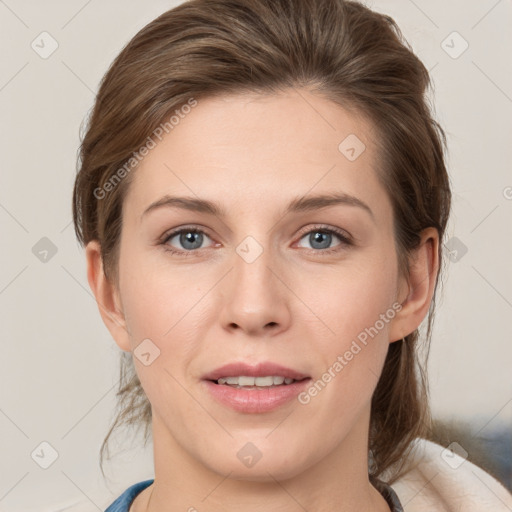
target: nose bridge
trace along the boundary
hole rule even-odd
[[[260,301],[269,298],[274,290],[275,284],[275,278],[273,268],[278,266],[267,238],[262,240],[263,236],[258,236],[259,240],[249,234],[235,247],[234,263],[234,274],[235,288],[241,295],[249,298],[254,295],[254,299]],[[264,297],[257,297],[263,293]]]
[[[267,238],[260,235],[259,240],[254,236],[246,236],[235,248],[233,256],[233,268],[228,288],[223,295],[224,299],[221,318],[225,326],[237,326],[242,329],[256,333],[269,326],[275,329],[277,325],[284,327],[288,322],[289,315],[285,292],[286,288],[277,277],[280,273],[281,266],[277,260],[271,248]]]

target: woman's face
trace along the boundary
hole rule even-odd
[[[290,478],[337,452],[366,445],[371,400],[390,343],[405,335],[397,315],[407,291],[398,275],[391,202],[377,178],[378,159],[371,125],[333,103],[303,90],[291,90],[278,96],[236,95],[202,100],[140,161],[125,199],[119,263],[119,304],[126,330],[116,330],[115,338],[122,350],[133,351],[137,373],[152,406],[154,441],[168,453],[218,473],[240,479]],[[241,389],[207,380],[224,376],[255,376],[308,378],[298,383],[279,385],[279,377],[274,388]],[[231,363],[249,366],[214,372]],[[267,364],[281,365],[284,369],[259,366]],[[253,383],[268,386],[268,378]],[[167,197],[168,203],[149,208]],[[237,382],[250,385],[250,379]]]

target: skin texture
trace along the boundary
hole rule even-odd
[[[105,280],[97,241],[90,242],[86,249],[89,281],[104,321],[121,350],[132,351],[147,337],[160,349],[160,355],[147,367],[134,357],[137,373],[152,406],[155,482],[138,496],[130,511],[197,510],[292,511],[390,510],[380,495],[368,482],[367,445],[371,397],[382,369],[388,346],[416,329],[427,314],[438,269],[438,234],[432,227],[423,232],[421,245],[412,258],[409,283],[398,273],[391,202],[377,177],[378,160],[372,127],[366,120],[303,88],[272,95],[232,95],[202,100],[140,163],[124,203],[118,286]],[[294,400],[273,411],[259,414],[238,413],[216,402],[205,392],[201,376],[231,361],[271,361],[300,371],[318,380],[363,330],[373,325],[394,304],[402,304],[401,309],[306,406]],[[357,197],[371,208],[373,217],[361,207],[342,205],[282,216],[285,208],[293,198],[340,191]],[[226,210],[226,218],[164,206],[140,217],[147,207],[166,194],[208,199]],[[188,255],[171,254],[160,241],[171,229],[193,226],[205,231],[193,250],[176,235],[165,244]],[[349,134],[356,134],[367,148],[355,161],[350,161],[337,148]],[[254,237],[264,252],[250,264],[235,251],[247,236]],[[337,227],[353,237],[354,245],[347,245],[335,235],[323,245],[314,238],[316,232]],[[261,459],[248,469],[236,454],[249,441],[261,451]],[[325,254],[325,247],[339,250]]]

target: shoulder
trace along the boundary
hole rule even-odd
[[[127,488],[118,498],[113,501],[110,498],[110,505],[105,510],[105,512],[128,512],[136,497],[140,494],[153,483],[154,479],[149,479],[134,484]],[[59,507],[59,512],[90,512],[93,510],[104,510],[98,504],[93,502],[88,498],[82,498],[76,502]]]
[[[149,479],[132,485],[124,492],[107,508],[105,512],[128,512],[133,502],[137,496],[146,488],[153,483],[154,479]]]
[[[400,478],[390,485],[399,497],[405,512],[422,512],[435,510],[441,512],[463,511],[468,512],[510,512],[512,508],[512,496],[507,489],[492,476],[471,462],[437,444],[427,440],[418,438],[415,442],[407,460],[407,469]]]

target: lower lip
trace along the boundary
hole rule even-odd
[[[291,384],[277,386],[266,389],[250,389],[236,388],[226,385],[219,385],[211,381],[203,381],[208,390],[217,401],[239,412],[246,413],[264,413],[275,409],[296,398],[309,384],[312,379],[308,378]]]

